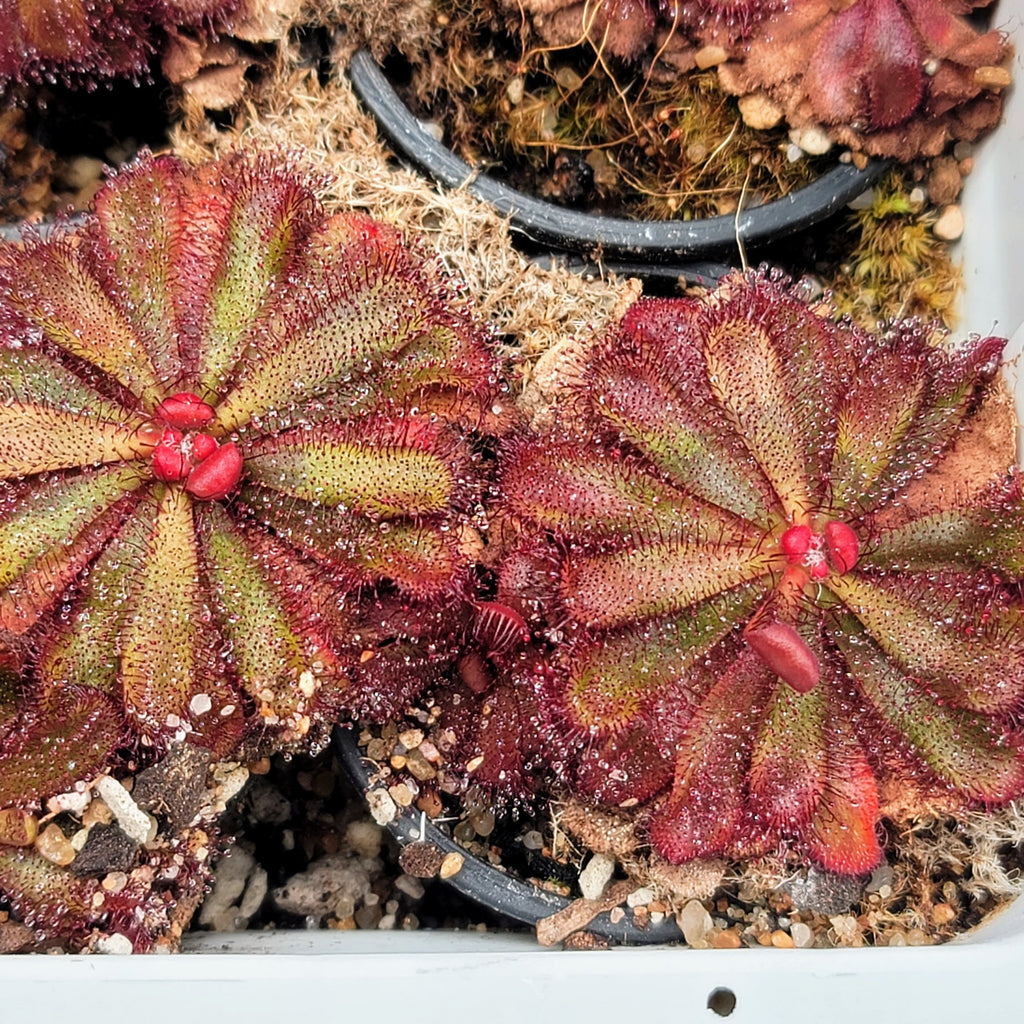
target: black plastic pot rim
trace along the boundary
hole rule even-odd
[[[888,161],[872,160],[862,169],[841,162],[811,183],[779,199],[729,215],[689,221],[639,221],[578,212],[522,194],[469,166],[428,133],[403,103],[372,56],[364,50],[352,55],[348,71],[354,90],[399,153],[440,185],[450,188],[463,187],[510,219],[511,228],[535,243],[576,252],[597,252],[612,260],[646,260],[657,263],[681,259],[734,258],[742,248],[751,249],[813,225],[829,217],[873,185],[889,166]]]
[[[421,812],[402,808],[386,828],[402,847],[417,841],[426,841],[445,853],[456,853],[464,858],[462,869],[444,881],[465,896],[495,912],[522,923],[531,925],[567,907],[572,901],[509,875],[475,857],[434,824]],[[659,944],[682,941],[682,935],[674,918],[668,916],[662,921],[643,928],[636,925],[628,912],[616,924],[606,911],[587,924],[586,931],[623,945]],[[334,745],[349,776],[364,793],[376,788],[372,781],[367,760],[361,754],[352,730],[339,726],[334,732]]]

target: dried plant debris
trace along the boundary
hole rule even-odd
[[[419,116],[443,126],[446,141],[464,158],[525,190],[570,207],[642,217],[686,219],[733,212],[741,202],[750,206],[784,194],[812,179],[825,165],[790,145],[784,130],[758,131],[745,123],[734,100],[721,92],[714,69],[658,80],[636,67],[615,64],[585,45],[549,49],[532,31],[530,21],[507,20],[487,4],[456,2],[436,5],[433,48],[408,48],[412,81],[402,91]]]

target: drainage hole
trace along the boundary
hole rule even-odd
[[[733,1011],[736,1005],[736,997],[732,990],[725,988],[715,988],[709,995],[707,1001],[707,1007],[719,1016],[724,1017],[729,1016]]]

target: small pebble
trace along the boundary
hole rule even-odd
[[[366,745],[366,754],[367,758],[375,762],[379,762],[385,759],[388,753],[385,741],[379,738],[374,738]]]
[[[398,742],[408,751],[415,749],[423,742],[425,735],[421,729],[414,728],[405,730],[399,733],[398,738]]]
[[[517,75],[510,79],[506,85],[505,92],[507,97],[512,105],[515,106],[521,102],[524,94],[524,81],[523,77]]]
[[[418,748],[409,751],[406,757],[406,768],[418,781],[426,781],[434,779],[437,773],[435,768],[427,759]]]
[[[105,891],[112,892],[119,892],[123,890],[128,882],[128,876],[126,872],[120,871],[115,871],[107,874],[101,881],[101,886]]]
[[[103,825],[110,824],[113,820],[113,814],[108,805],[101,799],[98,798],[91,801],[83,814],[81,819],[83,827],[90,828],[98,824]]]
[[[964,217],[960,206],[954,203],[946,206],[933,226],[933,233],[936,237],[946,241],[955,241],[962,236],[965,226]]]
[[[741,97],[738,101],[738,106],[744,123],[756,130],[765,130],[773,128],[782,120],[784,113],[782,108],[762,93],[754,93]]]
[[[789,139],[808,155],[822,155],[830,150],[832,146],[832,141],[824,130],[815,126],[791,130]]]
[[[607,854],[595,853],[579,873],[578,881],[583,898],[596,900],[602,896],[615,870],[615,859]]]
[[[396,805],[403,808],[411,806],[415,795],[406,783],[402,782],[389,786],[388,792]]]
[[[421,899],[425,894],[425,887],[420,879],[414,877],[403,873],[395,881],[395,888],[407,895],[410,899],[417,900]]]
[[[742,943],[739,930],[735,928],[730,928],[716,933],[712,940],[712,947],[718,949],[736,949],[741,947]]]
[[[440,796],[435,789],[426,789],[416,798],[416,805],[417,809],[427,814],[428,818],[436,818],[440,816],[444,809]]]
[[[931,918],[933,923],[939,927],[950,924],[957,917],[957,912],[954,907],[947,903],[938,903],[933,908],[931,912]]]
[[[855,211],[861,211],[869,209],[873,206],[877,195],[876,190],[872,188],[866,190],[854,199],[848,204],[848,208]]]
[[[771,944],[776,948],[793,948],[795,944],[794,939],[786,932],[779,929],[771,933]]]
[[[365,930],[375,930],[378,926],[384,915],[382,909],[377,905],[371,906],[364,906],[360,908],[355,912],[354,917],[355,922],[358,928]]]
[[[974,69],[973,78],[975,83],[983,88],[998,90],[1009,87],[1012,81],[1010,72],[1005,68],[997,66],[982,66]]]
[[[542,849],[544,845],[544,840],[542,834],[536,830],[532,830],[525,833],[522,839],[522,845],[527,849],[536,851]]]
[[[23,846],[31,846],[35,841],[38,835],[38,821],[33,815],[16,808],[8,808],[0,812],[0,845]]]
[[[455,852],[449,852],[443,859],[439,872],[440,878],[445,879],[449,878],[460,872],[464,863],[464,856]]]
[[[890,892],[894,879],[894,872],[892,866],[886,862],[874,869],[870,879],[865,887],[865,892],[869,893],[874,892],[880,893],[883,887],[888,888]]]
[[[694,57],[695,62],[698,68],[702,70],[721,64],[727,60],[729,55],[727,50],[720,46],[708,45],[697,51]]]
[[[618,924],[626,917],[626,910],[620,906],[612,908],[609,912],[609,921],[613,924]]]
[[[129,955],[133,953],[133,948],[131,940],[127,936],[117,933],[98,938],[92,949],[97,953],[109,955]]]
[[[51,823],[35,838],[35,847],[41,856],[59,866],[67,866],[74,860],[76,852],[70,841],[57,824]]]
[[[802,922],[796,922],[791,925],[790,932],[795,947],[800,948],[811,948],[814,938],[813,931],[810,926]]]
[[[495,815],[489,808],[475,812],[469,816],[469,820],[478,836],[483,837],[487,837],[493,832],[495,825]]]
[[[686,943],[692,947],[703,948],[706,944],[706,937],[711,932],[713,925],[711,916],[699,900],[689,900],[677,915],[677,923],[684,936]]]
[[[633,908],[650,904],[654,898],[654,891],[648,887],[642,887],[630,893],[626,899],[627,906]]]
[[[82,792],[71,791],[47,799],[47,810],[54,814],[66,812],[79,816],[83,814],[91,801],[91,795],[87,789]]]

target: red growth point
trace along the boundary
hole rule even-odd
[[[181,448],[183,436],[179,430],[169,428],[163,432],[159,443],[152,453],[152,463],[154,475],[159,479],[168,482],[179,482],[187,477],[191,467]]]
[[[810,548],[812,536],[812,532],[809,526],[803,525],[799,525],[788,528],[782,535],[780,544],[790,563],[799,564],[807,554]]]
[[[857,562],[859,551],[859,542],[854,530],[844,522],[832,520],[825,527],[825,544],[829,561],[837,572],[844,573],[853,569]]]
[[[185,431],[205,426],[213,420],[215,414],[213,408],[193,393],[181,392],[163,400],[155,410],[155,415],[163,420],[171,427]]]
[[[233,441],[219,447],[194,467],[188,477],[185,487],[186,492],[199,500],[219,500],[225,498],[238,484],[241,477],[243,461],[240,451]]]

